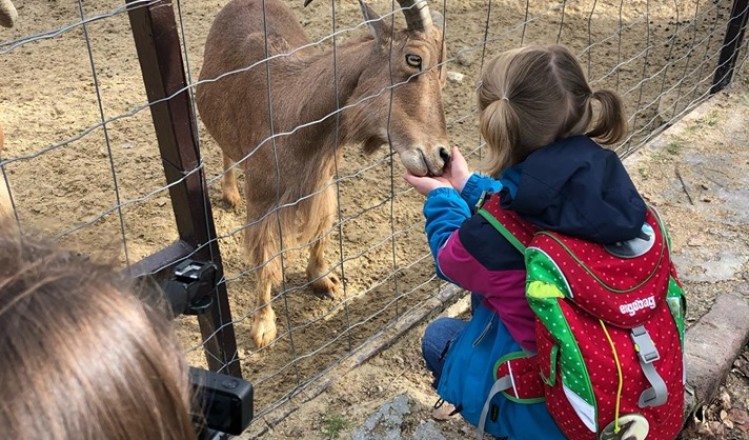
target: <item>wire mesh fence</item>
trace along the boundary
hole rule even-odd
[[[404,167],[393,148],[386,145],[391,133],[381,135],[382,147],[364,155],[360,146],[334,135],[346,130],[346,111],[373,109],[384,101],[392,129],[393,98],[409,79],[391,79],[386,86],[365,95],[343,100],[342,81],[346,46],[371,32],[356,1],[315,1],[308,6],[284,0],[311,41],[302,47],[284,46],[272,60],[299,59],[311,52],[330,52],[330,69],[299,86],[315,90],[334,90],[332,110],[316,118],[301,118],[292,126],[269,126],[259,141],[244,147],[237,170],[241,197],[236,207],[228,207],[222,196],[223,165],[219,146],[202,121],[191,98],[206,84],[220,85],[254,72],[275,74],[264,59],[228,68],[218,76],[200,77],[210,25],[228,0],[138,0],[136,1],[25,2],[17,5],[19,18],[15,29],[0,29],[0,122],[6,134],[1,167],[19,227],[43,231],[80,250],[130,267],[172,245],[173,255],[160,263],[165,268],[187,255],[222,260],[221,288],[228,292],[227,310],[219,309],[212,324],[189,317],[180,318],[179,333],[190,362],[237,373],[237,365],[255,387],[257,416],[267,415],[291,400],[307,399],[331,370],[362,351],[361,347],[398,326],[425,307],[445,302],[445,284],[436,279],[423,230],[421,198],[403,182]],[[615,149],[622,157],[635,151],[730,80],[731,66],[747,63],[746,3],[708,0],[638,1],[610,0],[560,1],[459,0],[428,3],[444,16],[445,67],[448,80],[441,94],[450,144],[460,145],[472,165],[480,164],[483,145],[476,126],[475,80],[486,61],[503,50],[531,43],[560,43],[569,46],[582,61],[594,88],[611,88],[623,95],[629,116],[630,136]],[[244,254],[242,236],[264,217],[277,227],[280,214],[305,205],[326,193],[334,204],[331,223],[310,237],[280,236],[280,246],[255,265]],[[184,66],[184,84],[164,84],[161,97],[154,100],[154,83],[145,82],[144,49],[134,43],[134,13],[174,14],[174,51],[167,61],[154,52],[147,64],[161,67],[165,78]],[[332,129],[336,152],[329,166],[333,178],[309,184],[309,167],[287,158],[283,140],[323,125]],[[269,295],[278,331],[261,350],[253,341],[253,323],[258,320],[258,270],[274,261],[283,274]],[[232,93],[258,97],[236,111],[232,124],[251,114],[282,111],[268,95],[285,96],[292,106],[301,96],[266,84],[253,84],[253,96],[240,88]],[[272,203],[255,218],[248,220],[246,196],[256,205],[258,197],[256,174],[299,180],[310,191],[284,199],[278,183],[262,192]],[[159,151],[165,137],[193,136],[200,155],[179,165]],[[368,2],[385,22],[403,30],[406,21],[398,3],[380,0]],[[308,253],[322,242],[328,267],[308,281]],[[333,299],[313,294],[315,279],[329,275],[340,279]],[[222,357],[209,347],[217,338],[235,337],[237,350]],[[180,197],[199,221],[175,218],[172,207],[175,194]],[[158,118],[175,110],[178,103],[189,127],[176,118],[160,133]],[[191,228],[195,229],[185,249],[174,248]],[[366,67],[393,72],[391,62]],[[264,34],[278,30],[266,27],[259,40],[268,55]],[[152,40],[165,45],[163,35],[156,34]],[[304,157],[310,162],[320,159],[313,154]]]

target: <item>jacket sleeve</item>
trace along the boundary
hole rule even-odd
[[[423,212],[426,219],[426,224],[425,228],[431,252],[434,259],[437,275],[448,281],[444,276],[437,261],[437,257],[440,249],[445,245],[451,235],[459,229],[463,222],[471,216],[470,208],[465,201],[460,196],[457,191],[451,188],[437,188],[429,193],[424,205]]]
[[[472,214],[475,213],[477,205],[482,197],[487,193],[496,193],[500,191],[503,186],[501,182],[490,177],[481,175],[477,173],[473,173],[469,178],[464,187],[460,195],[466,202]]]
[[[490,294],[484,283],[486,277],[476,275],[495,271],[497,276],[501,277],[501,270],[524,270],[524,259],[481,215],[472,215],[466,201],[461,198],[455,190],[448,188],[439,188],[429,193],[424,206],[424,214],[426,218],[426,232],[438,276],[463,288],[486,295]]]

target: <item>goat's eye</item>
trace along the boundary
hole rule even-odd
[[[422,67],[422,59],[420,56],[412,54],[407,54],[406,57],[406,61],[408,65],[421,69]]]

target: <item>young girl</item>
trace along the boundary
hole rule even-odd
[[[516,212],[523,219],[545,229],[600,243],[610,243],[635,239],[645,221],[646,207],[616,154],[599,146],[621,141],[627,128],[621,99],[611,91],[593,91],[587,82],[580,64],[565,46],[526,46],[505,52],[488,63],[477,89],[481,131],[487,147],[485,170],[490,177],[470,173],[458,149],[454,149],[451,163],[443,176],[434,178],[406,175],[406,179],[420,193],[427,196],[424,208],[427,235],[438,273],[441,277],[473,292],[473,299],[497,314],[501,322],[497,336],[528,353],[536,352],[534,315],[526,300],[524,257],[483,217],[474,213],[486,194],[500,198],[502,208]],[[563,437],[543,403],[529,404],[516,403],[500,395],[499,434],[512,439],[554,439]],[[439,383],[449,346],[461,333],[468,323],[457,319],[441,318],[429,325],[424,335],[422,348],[427,368],[435,375],[435,384]],[[478,391],[475,399],[486,399]]]

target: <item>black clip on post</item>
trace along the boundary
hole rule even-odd
[[[165,295],[171,307],[174,317],[181,315],[197,315],[207,310],[213,303],[212,293],[216,286],[217,282],[216,278],[217,268],[213,262],[201,262],[188,259],[175,266],[173,277],[164,284]]]

